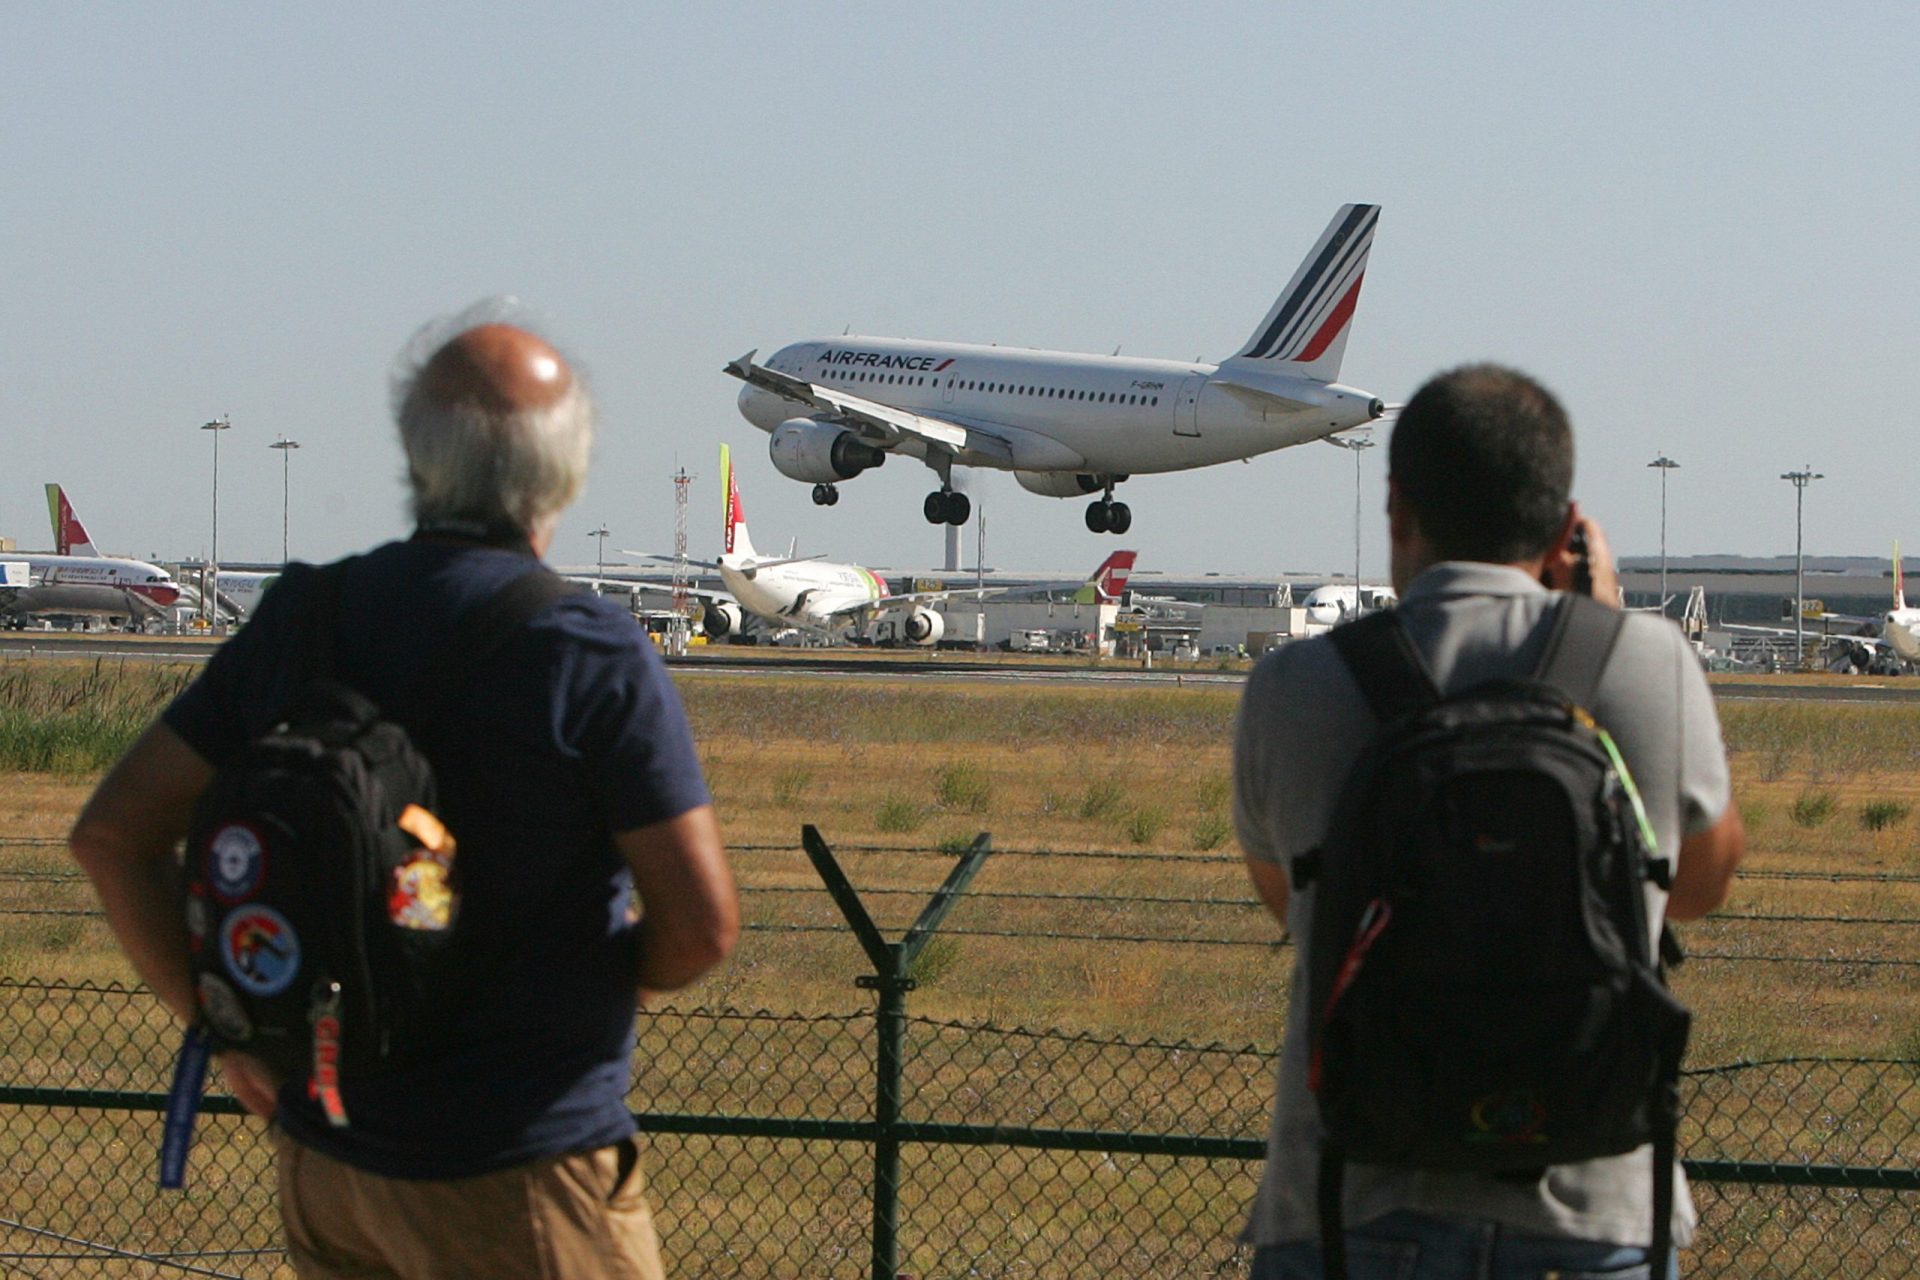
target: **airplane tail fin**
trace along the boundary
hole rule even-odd
[[[1351,204],[1341,207],[1248,342],[1231,359],[1263,362],[1277,371],[1294,373],[1322,381],[1334,381],[1338,375],[1380,210],[1379,205]]]
[[[752,559],[756,556],[747,527],[743,507],[731,463],[729,447],[723,443],[720,447],[720,462],[724,499],[724,528],[723,553]]]
[[[1904,611],[1907,607],[1904,596],[1903,575],[1903,567],[1898,540],[1895,540],[1893,546],[1893,611]]]
[[[1085,604],[1104,603],[1118,600],[1123,594],[1138,554],[1131,550],[1120,550],[1110,554],[1076,593],[1074,602]]]
[[[95,556],[99,554],[59,484],[50,482],[45,486],[57,555]]]

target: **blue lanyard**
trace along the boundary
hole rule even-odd
[[[160,1187],[165,1190],[180,1190],[184,1184],[185,1168],[196,1117],[199,1111],[209,1057],[209,1041],[204,1027],[197,1022],[186,1031],[178,1056],[164,1120],[160,1164]]]

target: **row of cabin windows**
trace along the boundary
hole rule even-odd
[[[948,378],[947,387],[1001,394],[1012,394],[1103,403],[1155,406],[1159,397],[1128,393],[1116,393],[982,382],[971,380],[957,381]],[[845,376],[854,382],[872,382],[894,385],[924,386],[927,380],[921,376],[880,373],[868,371],[850,371]],[[827,378],[829,371],[822,367],[820,377]]]

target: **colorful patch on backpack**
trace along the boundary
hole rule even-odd
[[[387,898],[389,918],[398,927],[423,931],[440,931],[451,927],[457,903],[451,882],[451,868],[456,848],[455,839],[438,818],[418,805],[408,804],[397,818],[395,824],[415,840],[418,846],[391,874]]]
[[[1509,1145],[1534,1145],[1546,1143],[1549,1137],[1540,1131],[1547,1118],[1546,1108],[1532,1090],[1521,1089],[1487,1095],[1471,1104],[1469,1115],[1473,1131],[1466,1136],[1471,1142]]]
[[[207,870],[208,882],[216,898],[229,905],[247,899],[257,892],[264,878],[266,857],[264,846],[257,832],[245,824],[230,823],[217,830],[208,843]]]
[[[450,927],[454,916],[455,896],[451,887],[448,861],[444,856],[420,848],[403,864],[392,870],[387,906],[391,922],[398,927],[426,931],[440,931]]]
[[[279,994],[290,986],[299,970],[301,951],[297,934],[285,917],[268,907],[254,905],[239,908],[225,917],[220,930],[220,949],[225,968],[243,989],[257,996],[267,997]]]
[[[229,984],[214,974],[201,974],[197,982],[198,1002],[207,1022],[217,1033],[228,1041],[245,1042],[253,1037],[253,1026],[244,1009],[239,996]]]

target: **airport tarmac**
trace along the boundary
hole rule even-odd
[[[920,678],[969,681],[1233,687],[1245,680],[1245,670],[1223,670],[1198,664],[1167,662],[1149,669],[1115,660],[1094,667],[1083,662],[982,658],[923,651],[758,651],[748,646],[726,646],[716,651],[666,659],[677,675],[780,675],[825,679]],[[212,638],[164,637],[101,633],[0,632],[0,661],[70,658],[173,662],[204,662],[220,642]],[[1709,677],[1718,701],[1803,700],[1831,703],[1896,704],[1920,702],[1920,680],[1849,681],[1836,677],[1753,676]]]

